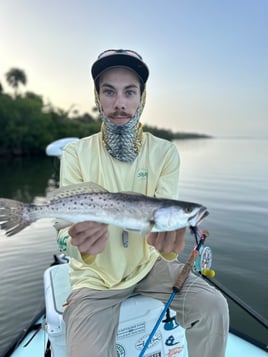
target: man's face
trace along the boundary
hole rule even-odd
[[[106,71],[101,75],[99,82],[99,97],[101,106],[104,113],[114,124],[122,125],[128,122],[134,115],[139,105],[141,98],[139,78],[130,70],[123,68],[113,68]]]

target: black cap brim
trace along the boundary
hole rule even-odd
[[[113,55],[106,56],[97,60],[92,66],[91,71],[94,82],[96,81],[103,72],[110,68],[117,67],[126,67],[130,69],[135,72],[145,85],[149,75],[149,70],[145,63],[141,60],[133,56],[126,54],[111,54]]]

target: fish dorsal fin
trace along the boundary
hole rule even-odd
[[[62,198],[69,197],[80,194],[96,193],[105,192],[109,192],[101,186],[93,182],[84,182],[82,183],[74,184],[66,186],[61,187],[51,192],[48,196],[49,200],[52,201]]]

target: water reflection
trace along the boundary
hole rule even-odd
[[[186,140],[176,141],[176,144],[180,152],[181,158],[181,175],[188,174],[195,176],[206,176],[207,171],[211,174],[212,170],[215,177],[225,177],[242,180],[251,178],[252,180],[264,178],[268,179],[267,140],[249,140],[243,139],[239,140],[235,139],[202,139],[198,140]]]
[[[0,197],[10,198],[24,202],[32,202],[36,196],[45,196],[49,181],[55,173],[55,164],[52,158],[44,157],[32,157],[29,158],[0,159],[0,170],[1,174]]]

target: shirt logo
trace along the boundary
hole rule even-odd
[[[143,169],[139,170],[139,171],[137,175],[138,178],[144,180],[148,178],[148,170],[146,169]]]

